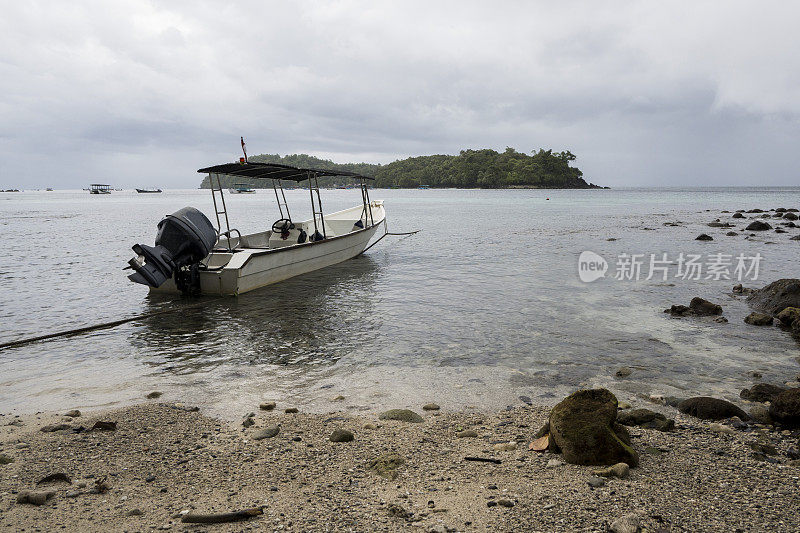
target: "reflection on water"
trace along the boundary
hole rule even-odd
[[[341,264],[251,292],[238,297],[208,298],[204,305],[197,307],[191,299],[185,310],[151,317],[142,321],[143,328],[138,328],[129,335],[131,345],[143,351],[142,362],[149,366],[180,374],[208,370],[223,365],[331,365],[355,347],[361,345],[379,329],[381,317],[374,313],[376,262],[367,256],[361,256]],[[154,311],[163,308],[165,296],[149,296],[147,307]]]

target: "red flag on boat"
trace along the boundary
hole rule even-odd
[[[244,162],[247,162],[246,145],[244,140],[243,139],[243,135],[241,138],[241,146],[243,151],[244,157]]]

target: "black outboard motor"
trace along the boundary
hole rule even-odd
[[[198,287],[199,283],[197,271],[199,262],[209,255],[217,240],[217,233],[210,221],[201,211],[191,207],[185,207],[161,220],[158,225],[159,230],[153,247],[137,244],[131,248],[145,259],[141,263],[138,258],[130,259],[129,264],[136,272],[128,276],[130,280],[157,288],[174,275],[179,289],[183,292],[189,292]]]

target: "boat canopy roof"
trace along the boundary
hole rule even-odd
[[[374,178],[350,172],[336,170],[300,168],[282,164],[250,162],[230,163],[199,169],[197,173],[220,174],[252,178],[292,180],[299,182],[308,179],[310,175],[323,176],[342,176],[363,179],[374,180]]]

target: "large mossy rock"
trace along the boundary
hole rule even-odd
[[[800,427],[800,388],[792,388],[784,391],[777,395],[772,402],[769,408],[769,415],[776,421],[788,426],[795,427]]]
[[[618,402],[615,396],[605,388],[578,391],[564,399],[552,409],[549,419],[551,439],[554,445],[561,450],[564,459],[567,463],[586,465],[611,465],[622,462],[634,467],[638,465],[638,455],[631,446],[629,435],[623,426],[616,423]]]
[[[754,291],[748,296],[747,301],[751,308],[772,315],[776,315],[788,307],[800,307],[800,279],[780,279],[760,289]]]
[[[708,420],[719,420],[729,418],[736,416],[743,420],[750,420],[749,415],[737,406],[725,400],[711,397],[694,397],[683,401],[678,405],[678,409],[682,412],[701,419]]]

